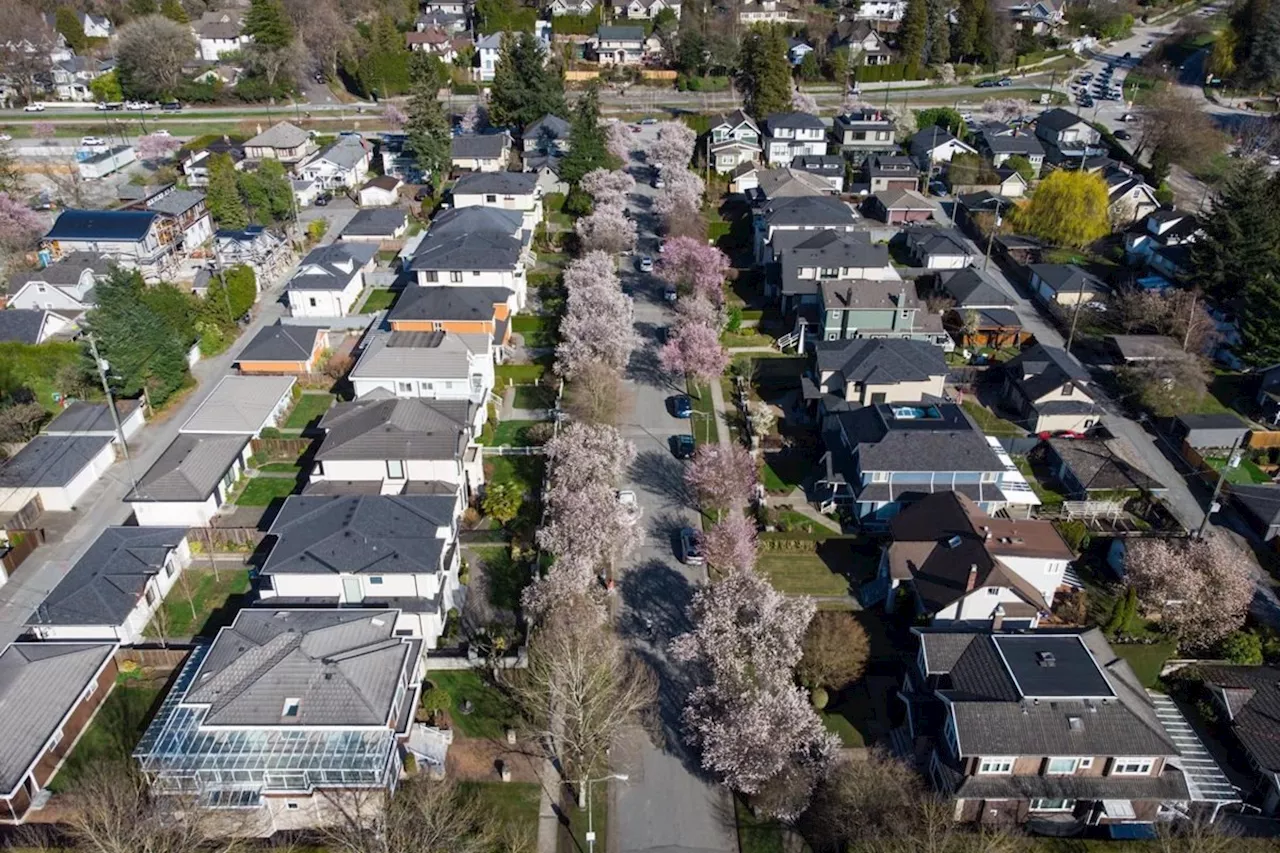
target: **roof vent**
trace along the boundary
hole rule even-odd
[[[954,548],[959,547],[962,543],[962,537],[957,534],[950,536],[946,541],[946,546],[949,548]]]
[[[1055,655],[1051,652],[1045,651],[1041,651],[1036,653],[1037,662],[1040,667],[1051,668],[1056,666],[1056,660]]]
[[[379,627],[385,626],[386,622],[382,618],[378,617],[373,617],[371,620],[372,625]]]
[[[282,620],[286,620],[289,616],[289,612],[281,610],[282,611],[276,611],[273,615],[274,618]]]
[[[1068,716],[1068,722],[1069,728],[1073,731],[1082,731],[1084,727],[1082,718],[1078,716]]]

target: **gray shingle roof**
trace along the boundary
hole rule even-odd
[[[300,326],[277,323],[263,328],[254,336],[237,357],[237,362],[254,361],[305,361],[311,358],[317,335],[325,331],[309,326]]]
[[[783,294],[813,294],[819,292],[820,282],[817,278],[800,278],[800,269],[808,267],[829,268],[882,269],[890,266],[888,245],[872,243],[869,233],[825,230],[821,231],[784,231],[774,236],[773,247],[775,254],[780,256],[778,272]]]
[[[450,534],[458,501],[457,493],[449,495],[348,495],[326,496],[298,495],[287,497],[269,532],[275,539],[261,571],[262,575],[287,574],[430,574],[441,570],[445,549],[451,545]]]
[[[407,225],[407,214],[404,209],[391,207],[366,209],[358,211],[343,229],[340,236],[375,236],[391,238],[397,231]]]
[[[272,415],[291,392],[297,380],[290,376],[225,376],[179,430],[184,433],[217,433],[249,436],[256,435],[264,428],[271,425]]]
[[[368,153],[362,138],[352,134],[344,134],[320,152],[312,162],[323,160],[334,164],[343,169],[350,169],[357,165]]]
[[[184,698],[187,703],[211,705],[203,724],[242,726],[387,726],[399,686],[406,683],[412,641],[392,636],[398,612],[394,610],[276,610],[241,610],[231,626],[220,631]],[[284,714],[286,698],[297,700],[296,712],[290,717]]]
[[[251,437],[247,434],[236,435],[180,433],[139,481],[137,489],[125,498],[132,502],[200,502],[212,495],[218,484],[244,450]]]
[[[1018,354],[1005,365],[1005,370],[1022,389],[1028,400],[1034,401],[1048,393],[1070,382],[1081,390],[1090,380],[1089,374],[1075,357],[1061,348],[1038,343]]]
[[[1122,438],[1107,440],[1052,438],[1047,442],[1073,476],[1085,490],[1106,491],[1114,490],[1163,489],[1163,485],[1148,474],[1136,463],[1136,451]]]
[[[643,42],[645,38],[645,31],[643,27],[637,26],[599,26],[597,32],[597,37],[602,40],[623,41],[636,41]]]
[[[1280,522],[1280,487],[1272,484],[1250,485],[1231,484],[1230,493],[1234,503],[1264,526],[1269,526]]]
[[[454,137],[451,141],[451,158],[480,159],[499,159],[509,147],[510,139],[505,133],[481,135],[473,134],[465,134]]]
[[[39,336],[44,324],[46,312],[44,309],[10,309],[0,310],[0,342],[17,342],[35,344],[39,342]]]
[[[1080,116],[1060,108],[1054,108],[1041,113],[1036,120],[1037,131],[1042,128],[1060,131],[1085,121]]]
[[[371,244],[339,242],[313,248],[302,260],[295,275],[287,282],[286,290],[342,290],[349,282],[355,269],[363,268],[376,256],[377,246]]]
[[[1035,135],[1028,133],[1020,133],[1016,135],[1007,135],[983,132],[982,137],[983,144],[992,152],[996,154],[1031,155],[1045,155],[1043,144]]]
[[[941,404],[929,407],[930,416],[895,417],[894,408],[916,409],[879,404],[833,415],[844,429],[852,445],[858,448],[862,469],[866,471],[953,471],[1002,472],[1004,467],[981,433],[957,405]]]
[[[941,286],[955,301],[956,308],[969,308],[1000,307],[1012,305],[1012,300],[999,287],[991,276],[975,267],[968,267],[962,270],[940,273]]]
[[[1083,288],[1083,293],[1106,292],[1110,289],[1099,278],[1072,264],[1031,264],[1030,269],[1055,292],[1078,292]]]
[[[67,406],[42,431],[49,435],[82,435],[86,434],[115,436],[114,423],[107,403],[90,403],[82,401],[76,401]],[[124,421],[139,407],[139,400],[120,399],[115,401],[119,418]]]
[[[840,227],[856,224],[858,217],[849,205],[832,196],[825,195],[778,199],[764,206],[763,215],[770,226],[785,226],[790,225]]]
[[[765,133],[771,135],[781,128],[792,129],[810,129],[821,130],[827,127],[818,116],[806,112],[792,111],[793,112],[774,113],[765,118]]]
[[[446,286],[434,287],[405,287],[387,315],[387,322],[417,320],[490,321],[494,319],[494,306],[507,302],[511,297],[511,290],[498,287]]]
[[[1240,741],[1262,768],[1272,772],[1280,772],[1280,669],[1268,666],[1211,666],[1196,667],[1198,673],[1206,684],[1223,689],[1231,708],[1232,719],[1230,724]]]
[[[95,676],[115,651],[115,643],[88,644],[44,642],[10,644],[0,656],[0,789],[6,795],[16,788],[65,718],[80,702],[83,694]]]
[[[570,131],[570,126],[569,122],[553,114],[547,114],[524,128],[523,139],[530,142],[539,143],[549,140],[567,139]]]
[[[153,202],[147,206],[151,209],[169,215],[177,216],[189,210],[205,200],[204,193],[191,190],[175,189],[160,199]]]
[[[415,332],[394,332],[372,335],[350,375],[352,379],[468,379],[470,372],[470,355],[489,352],[491,342],[489,336],[440,332],[423,333]]]
[[[327,433],[316,455],[316,460],[453,460],[459,458],[469,439],[473,405],[467,401],[442,401],[397,398],[391,399],[358,400],[333,406],[322,418],[319,425]]]
[[[904,234],[908,246],[912,251],[927,256],[969,256],[973,254],[972,250],[965,238],[954,228],[914,227],[905,230]]]
[[[78,284],[84,269],[92,270],[96,276],[104,276],[109,272],[110,264],[106,259],[94,253],[77,251],[67,254],[58,261],[39,271],[14,275],[11,279],[10,292],[15,292],[23,284],[33,281],[62,286]]]
[[[511,235],[519,231],[522,218],[519,212],[478,206],[451,210],[438,217],[421,241],[410,262],[410,270],[511,270],[517,265],[523,250],[523,241]]]
[[[288,122],[280,122],[248,140],[244,147],[267,147],[281,149],[292,149],[303,145],[311,138],[308,132]]]
[[[106,528],[27,620],[29,625],[73,625],[118,626],[123,624],[142,596],[149,579],[162,571],[166,557],[186,538],[187,528],[114,526]]]
[[[941,348],[927,342],[905,339],[847,339],[840,341],[821,341],[815,344],[816,363],[820,371],[839,371],[845,382],[886,383],[927,381],[931,376],[946,376],[947,370]]]
[[[523,195],[534,194],[537,184],[537,175],[530,172],[504,172],[482,172],[468,173],[461,176],[452,189],[453,195],[474,194]]]
[[[52,488],[64,486],[86,467],[112,440],[107,436],[64,436],[38,435],[0,467],[0,488]]]

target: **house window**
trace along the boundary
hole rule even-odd
[[[313,471],[315,475],[323,476],[324,473],[323,464],[321,461],[315,461]]]
[[[409,382],[398,382],[397,385],[399,391],[403,393],[413,393],[413,383]]]
[[[1077,766],[1077,759],[1073,757],[1052,757],[1048,759],[1045,775],[1070,775],[1075,773]]]
[[[1134,758],[1116,757],[1113,761],[1109,775],[1149,775],[1153,766],[1153,759],[1147,758]]]
[[[826,279],[833,279],[839,277],[839,268],[822,268],[820,272],[820,277]]]
[[[172,577],[175,566],[174,562],[170,560],[166,560],[164,567],[164,573],[166,578]]]
[[[299,711],[300,699],[296,698],[285,698],[281,716],[285,718],[297,718]]]
[[[439,279],[437,271],[425,271],[425,281],[429,283],[437,283]]]
[[[485,196],[485,203],[490,204],[496,203],[497,199],[497,195],[490,194]]]
[[[480,271],[476,270],[472,270],[472,276],[474,277],[478,277],[481,275]]]
[[[1058,799],[1032,798],[1030,805],[1030,811],[1037,812],[1068,812],[1074,810],[1076,800],[1072,799]]]
[[[1090,769],[1093,765],[1093,757],[1086,757],[1080,759],[1079,765],[1081,769]]]
[[[999,587],[988,587],[987,590],[989,595],[999,595],[1000,589]]]
[[[463,279],[461,271],[450,271],[450,281],[453,283],[461,283]]]
[[[370,576],[369,581],[370,585],[383,585],[383,577],[379,576]]]
[[[979,774],[989,774],[1006,775],[1012,772],[1014,760],[1012,757],[1002,757],[998,758],[984,758],[980,760],[978,771]]]
[[[286,810],[299,810],[299,804],[295,801],[286,801],[285,806]]]
[[[315,297],[308,297],[309,307],[317,307],[317,301]]]
[[[1074,386],[1069,383],[1062,387],[1062,396],[1071,396],[1074,391]]]
[[[155,601],[155,592],[152,587],[148,586],[145,591],[144,597],[148,606],[154,605]]]
[[[386,460],[386,466],[388,479],[395,480],[399,480],[404,479],[404,463],[400,460]]]

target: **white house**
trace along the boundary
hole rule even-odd
[[[261,132],[244,143],[243,150],[246,157],[251,160],[276,159],[287,164],[297,163],[303,160],[316,150],[316,145],[309,132],[288,122],[281,122]]]
[[[308,480],[312,485],[322,482],[380,483],[391,488],[406,482],[439,482],[463,487],[466,501],[484,482],[482,457],[474,440],[485,421],[483,409],[467,400],[432,400],[421,398],[398,398],[382,390],[351,402],[337,404],[325,414],[318,425],[325,433]]]
[[[477,56],[479,61],[478,76],[481,81],[493,81],[500,54],[503,33],[494,33],[479,38],[475,45]]]
[[[451,163],[454,170],[463,171],[494,172],[505,170],[512,144],[511,137],[505,131],[497,134],[464,134],[451,138]]]
[[[677,0],[611,0],[615,19],[650,19],[655,18],[664,10],[671,10],[677,19],[681,16],[681,3]]]
[[[911,227],[903,231],[907,249],[914,265],[933,270],[954,270],[966,268],[973,262],[975,253],[970,245],[960,232],[953,228]]]
[[[366,242],[378,244],[401,240],[408,231],[408,215],[404,208],[394,207],[392,208],[369,208],[358,211],[343,229],[341,233],[341,240],[348,242]]]
[[[131,269],[137,269],[149,280],[156,279],[173,264],[178,242],[177,236],[162,228],[163,217],[157,211],[113,210],[82,210],[68,209],[61,213],[43,240],[43,245],[50,250],[55,260],[76,252],[85,252],[103,256],[106,260]]]
[[[240,11],[235,9],[223,9],[205,12],[192,26],[197,42],[197,57],[207,62],[216,62],[226,54],[241,51],[253,41],[252,36],[242,33],[243,25]]]
[[[112,640],[128,646],[144,642],[144,631],[183,570],[190,564],[192,557],[185,527],[155,527],[114,526],[106,528],[28,618],[27,627],[37,639],[61,641]]]
[[[548,7],[553,17],[569,14],[574,15],[589,15],[594,11],[596,4],[595,0],[552,0]]]
[[[543,194],[536,172],[503,172],[491,173],[472,173],[461,176],[452,189],[453,205],[459,209],[479,206],[521,212],[523,219],[523,227],[532,231],[543,219]]]
[[[266,283],[275,279],[282,271],[286,263],[292,256],[288,247],[281,238],[262,226],[251,225],[242,230],[218,230],[214,236],[214,248],[217,259],[223,268],[244,264],[253,268],[256,274],[256,284],[260,292]]]
[[[378,246],[362,243],[339,242],[314,248],[302,259],[294,275],[285,286],[291,315],[301,317],[333,317],[346,315],[352,308],[356,299],[363,290],[365,273],[373,271]]]
[[[707,144],[707,152],[717,172],[722,174],[732,172],[743,164],[758,162],[762,151],[760,130],[754,120],[742,110],[736,110],[718,117],[709,129]]]
[[[291,376],[255,376],[229,375],[222,377],[202,403],[180,428],[179,432],[206,435],[244,435],[258,438],[264,429],[276,427],[291,405],[296,378]]]
[[[296,167],[295,172],[303,180],[314,182],[323,189],[354,189],[362,183],[369,170],[371,158],[371,148],[365,144],[361,136],[354,133],[344,133],[335,141],[310,159]]]
[[[66,255],[60,260],[36,272],[15,274],[10,281],[11,296],[7,302],[10,309],[48,309],[64,312],[81,312],[93,307],[92,292],[95,285],[109,273],[109,264],[101,257],[92,253],[73,252]]]
[[[193,189],[208,186],[208,170],[211,156],[225,154],[231,159],[233,167],[236,171],[242,171],[246,157],[242,144],[232,142],[225,136],[221,139],[213,140],[206,145],[195,148],[182,155],[179,164],[183,173],[187,178],[187,184]]]
[[[494,384],[494,362],[491,336],[483,334],[458,334],[436,330],[432,332],[379,332],[372,335],[349,376],[357,398],[376,392],[388,392],[398,397],[469,401],[483,409]]]
[[[12,308],[0,311],[0,342],[19,342],[31,344],[39,344],[58,336],[71,336],[78,329],[69,311],[39,308],[25,309]]]
[[[742,3],[738,16],[738,24],[747,27],[757,24],[767,24],[771,23],[782,24],[794,23],[799,24],[804,22],[803,13],[796,7],[788,3],[777,0],[753,0]]]
[[[419,287],[440,284],[505,288],[515,293],[517,309],[522,309],[527,299],[526,269],[532,258],[530,250],[531,230],[524,227],[524,213],[487,206],[474,206],[447,210],[437,216],[412,257],[408,267],[416,276]]]
[[[956,137],[946,129],[936,126],[920,130],[906,142],[913,160],[924,170],[933,165],[945,162],[949,163],[956,154],[977,154],[976,149]]]
[[[385,207],[393,205],[398,201],[399,190],[403,185],[403,181],[397,176],[384,174],[373,178],[365,182],[358,191],[358,202],[362,208],[369,207]]]
[[[91,84],[94,79],[114,69],[112,64],[87,56],[72,56],[52,63],[50,69],[55,97],[60,101],[86,102],[93,100]]]
[[[114,419],[107,403],[91,403],[83,401],[74,401],[64,408],[42,431],[45,435],[70,437],[79,436],[105,437],[118,442]],[[116,415],[120,421],[121,431],[127,441],[137,434],[146,423],[144,408],[139,400],[117,399],[115,403]]]
[[[115,36],[114,27],[110,19],[104,16],[80,11],[77,15],[86,39],[109,39]]]
[[[85,159],[76,161],[77,169],[81,177],[86,180],[99,180],[112,174],[135,162],[137,158],[134,149],[130,146],[117,146],[93,154]]]
[[[214,434],[180,433],[145,474],[138,481],[138,486],[126,496],[138,526],[164,526],[203,527],[208,526],[244,471],[252,454],[251,434]]]
[[[643,26],[600,26],[595,37],[588,45],[594,57],[601,66],[620,65],[636,65],[642,62],[644,57],[646,36]]]
[[[856,19],[894,22],[902,20],[907,5],[906,0],[863,0],[852,16]]]
[[[814,115],[802,112],[770,114],[765,121],[764,154],[768,165],[788,166],[797,155],[825,155],[827,151],[827,129],[821,119]]]
[[[845,47],[850,51],[852,64],[873,66],[889,64],[893,61],[894,53],[883,36],[866,20],[850,20],[838,22],[833,40],[837,47]]]
[[[105,473],[116,460],[116,451],[111,438],[104,436],[66,436],[38,435],[0,466],[0,512],[17,512],[38,495],[46,512],[66,512],[75,508],[83,496]]]
[[[458,587],[459,552],[456,527],[464,505],[460,490],[443,494],[305,495],[287,497],[269,532],[274,543],[260,571],[262,599],[329,599],[340,605],[392,605],[401,608],[395,628],[422,639],[427,648],[435,648]]]

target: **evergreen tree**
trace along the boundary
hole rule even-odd
[[[364,94],[383,98],[404,93],[411,89],[410,53],[404,49],[404,35],[397,29],[394,19],[384,13],[376,19],[370,29],[369,38],[363,49],[356,73],[357,83]]]
[[[950,28],[948,17],[951,7],[946,0],[928,0],[928,40],[927,61],[929,65],[940,65],[949,61],[951,52],[950,41]]]
[[[451,160],[451,135],[448,123],[434,90],[418,85],[408,106],[408,119],[404,128],[407,146],[413,153],[420,169],[429,176],[434,185],[438,187],[448,173]]]
[[[260,164],[257,174],[267,200],[269,215],[274,222],[293,218],[293,188],[284,165],[277,160],[271,159]]]
[[[233,325],[236,319],[248,313],[257,299],[256,277],[252,268],[245,265],[237,265],[213,277],[205,294],[204,305],[205,313],[217,323],[228,326]]]
[[[78,15],[70,5],[60,5],[55,14],[55,28],[65,39],[68,46],[74,51],[80,54],[86,47],[88,42]]]
[[[1202,218],[1203,235],[1191,244],[1191,279],[1199,284],[1211,298],[1224,305],[1239,304],[1241,299],[1260,298],[1269,303],[1268,291],[1275,283],[1265,278],[1280,265],[1280,218],[1274,214],[1280,204],[1280,186],[1275,179],[1268,180],[1265,169],[1256,161],[1244,161],[1226,176],[1214,198],[1211,215]],[[1238,314],[1247,318],[1259,314],[1262,307],[1246,302]],[[1258,322],[1269,322],[1280,314],[1271,317],[1257,317]]]
[[[158,8],[156,0],[129,0],[128,6],[131,18],[136,18],[158,13]]]
[[[929,33],[929,0],[908,0],[898,34],[898,45],[904,61],[909,70],[916,72],[924,62]]]
[[[547,66],[546,53],[538,39],[528,32],[504,37],[491,91],[489,110],[491,122],[495,125],[521,128],[548,114],[563,115],[565,110],[564,85],[561,75]]]
[[[293,29],[291,21],[278,0],[252,0],[244,21],[243,29],[246,34],[252,36],[255,44],[267,47],[283,48],[289,45],[293,38]],[[397,46],[403,49],[403,43]]]
[[[982,0],[960,0],[956,10],[957,22],[953,36],[952,44],[954,59],[958,62],[965,62],[977,55],[978,51],[979,33]]]
[[[791,107],[791,71],[787,56],[787,43],[784,30],[778,26],[755,26],[743,41],[741,57],[742,83],[746,93],[746,109],[758,120],[763,120],[770,114],[789,111]]]
[[[133,396],[147,390],[154,405],[163,404],[183,383],[188,373],[184,340],[191,332],[180,333],[173,324],[191,316],[175,307],[179,306],[172,293],[187,297],[171,285],[147,288],[138,272],[114,268],[95,288],[95,308],[86,315],[85,324],[95,336],[101,356],[109,362],[117,391],[124,396]]]
[[[235,230],[245,228],[249,223],[248,214],[241,200],[236,171],[229,155],[223,154],[211,155],[208,169],[209,179],[206,195],[206,203],[211,216],[220,228]]]
[[[591,87],[575,104],[569,139],[569,149],[562,161],[560,175],[569,184],[576,185],[585,174],[598,168],[604,168],[610,165],[604,130],[600,123],[597,88]]]
[[[189,18],[180,0],[163,0],[160,7],[160,13],[166,17],[178,23],[189,23]]]
[[[977,58],[983,65],[993,65],[999,60],[1001,37],[1001,27],[1006,25],[1006,21],[994,6],[993,0],[980,0],[977,49]]]
[[[1256,86],[1268,86],[1280,80],[1280,3],[1275,0],[1248,0],[1236,14],[1231,30],[1239,35],[1235,61],[1241,81]]]

